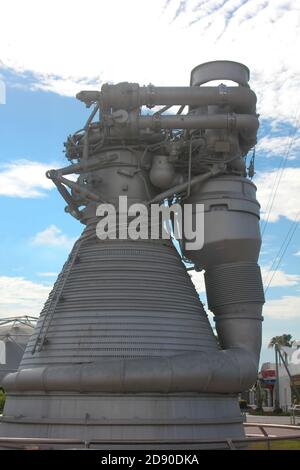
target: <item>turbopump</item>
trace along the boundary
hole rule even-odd
[[[198,447],[222,447],[222,441],[244,437],[237,397],[239,393],[250,388],[256,380],[261,343],[262,308],[264,299],[260,270],[257,264],[261,241],[259,226],[259,207],[253,182],[253,155],[247,167],[248,154],[254,151],[259,123],[256,111],[256,96],[249,86],[249,70],[243,65],[229,60],[201,64],[192,70],[190,86],[172,87],[140,86],[136,83],[104,84],[100,91],[81,91],[76,97],[93,110],[84,127],[66,139],[65,150],[69,165],[46,173],[67,203],[65,210],[85,226],[82,234],[75,244],[45,304],[33,335],[28,344],[18,371],[7,375],[4,382],[7,399],[0,427],[6,436],[23,437],[42,437],[96,440],[99,446],[150,447],[192,445]],[[203,306],[187,272],[187,265],[204,272],[208,306],[215,316],[217,341]],[[145,207],[139,223],[147,221],[147,231],[139,230],[134,238],[121,218],[127,215],[130,223],[134,218],[122,204],[125,197],[127,207]],[[154,209],[158,204],[161,211],[176,205],[177,213],[189,209],[189,217],[183,217],[182,227],[178,229],[178,217],[169,211],[167,219],[154,221]],[[188,222],[203,232],[203,244],[196,250],[185,235]],[[109,230],[103,230],[106,213],[115,210]],[[164,235],[167,223],[169,235],[179,239],[175,241]],[[200,227],[196,222],[200,210],[202,217]],[[218,86],[211,86],[211,81],[219,81]]]

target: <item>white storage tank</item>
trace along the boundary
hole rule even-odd
[[[34,326],[35,328],[37,318],[28,316],[5,318],[0,319],[0,388],[4,377],[8,372],[15,372],[18,368],[26,346],[29,339],[33,332]]]

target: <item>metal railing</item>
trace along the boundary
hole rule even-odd
[[[266,444],[266,448],[269,450],[272,449],[270,445],[272,441],[298,440],[300,441],[300,426],[289,425],[285,425],[266,423],[244,423],[244,428],[250,427],[259,429],[264,436],[258,437],[248,437],[246,432],[246,442],[263,442]],[[295,433],[288,434],[284,436],[270,436],[266,429],[266,428],[273,429],[281,430],[282,429],[286,429],[291,431],[295,431]]]
[[[132,449],[160,449],[174,449],[174,445],[178,446],[183,449],[211,448],[215,447],[232,450],[237,450],[240,448],[246,448],[248,444],[261,442],[266,444],[266,448],[270,450],[272,441],[300,440],[300,426],[283,425],[264,423],[244,423],[244,428],[256,428],[260,430],[262,436],[253,437],[246,434],[246,438],[232,439],[222,439],[208,440],[190,439],[170,440],[158,439],[150,442],[142,439],[132,440],[126,440],[98,439],[92,440],[70,439],[36,438],[22,438],[0,437],[0,448],[22,449],[29,450],[39,450],[59,448],[64,449],[113,449],[124,448],[125,445]],[[279,430],[286,429],[295,432],[282,436],[270,436],[266,428]]]
[[[290,407],[290,421],[292,425],[299,425],[300,423],[300,405],[298,405]],[[296,418],[299,418],[297,422],[296,423]]]

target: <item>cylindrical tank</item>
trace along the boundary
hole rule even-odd
[[[1,387],[3,378],[9,373],[17,371],[29,339],[33,333],[37,318],[31,317],[23,316],[21,317],[4,318],[0,320],[0,348],[1,352],[0,359],[0,387]]]
[[[185,248],[186,242],[183,243],[185,256],[190,259],[201,269],[206,269],[212,266],[221,264],[248,261],[257,262],[261,243],[259,223],[259,214],[260,206],[256,199],[256,187],[249,179],[232,175],[224,175],[209,179],[205,183],[193,188],[190,197],[183,202],[187,204],[192,204],[194,217],[196,213],[197,204],[204,204],[204,247],[199,251],[190,251]]]

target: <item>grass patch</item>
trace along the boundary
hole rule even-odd
[[[300,450],[300,440],[286,439],[285,440],[279,441],[270,441],[270,450]],[[267,444],[264,442],[254,442],[249,444],[248,449],[251,450],[267,450]]]

